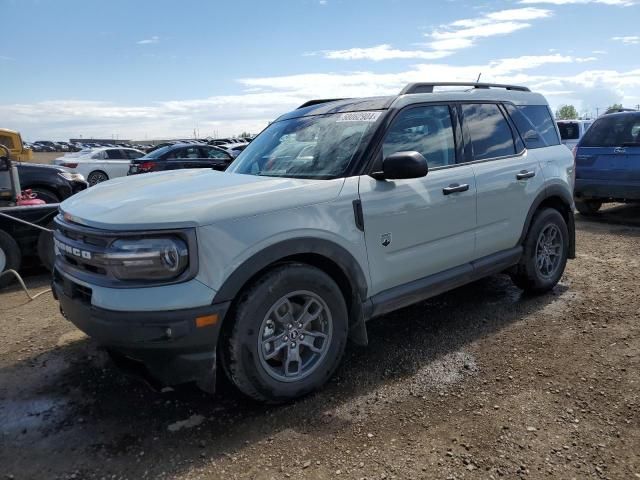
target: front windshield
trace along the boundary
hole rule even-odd
[[[381,115],[380,111],[368,111],[303,117],[274,122],[253,141],[246,148],[229,167],[228,172],[264,176],[323,179],[338,178],[344,174],[359,148],[373,131],[373,127]]]

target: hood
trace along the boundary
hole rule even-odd
[[[330,201],[338,196],[345,179],[325,180],[314,180],[264,177],[221,172],[207,169],[185,170],[142,174],[114,179],[94,186],[67,199],[61,205],[61,209],[74,222],[97,228],[119,230],[158,229],[192,227],[206,225],[225,219],[243,217]]]

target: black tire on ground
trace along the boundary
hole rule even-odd
[[[37,246],[38,257],[47,270],[52,271],[55,256],[53,238],[53,233],[49,232],[41,231],[38,237]],[[52,230],[53,224],[51,222],[45,227]]]
[[[555,209],[548,208],[537,212],[534,216],[523,245],[524,249],[520,262],[510,272],[511,277],[516,286],[528,292],[535,293],[541,293],[551,290],[559,281],[564,271],[568,257],[569,245],[569,237],[567,225],[562,215]],[[545,248],[547,236],[544,232],[551,237],[551,233],[555,232],[554,239],[558,238],[559,246]],[[549,251],[556,253],[549,262],[554,264],[554,268],[548,267],[543,259]]]
[[[0,229],[0,272],[12,269],[17,271],[20,267],[21,263],[21,252],[19,247],[15,240],[10,235],[4,231]],[[1,276],[0,277],[0,288],[5,287],[15,280],[14,276],[10,274],[6,274]]]
[[[102,171],[97,170],[90,173],[87,178],[87,181],[91,187],[99,183],[109,180],[109,176],[106,173]]]
[[[595,215],[598,212],[602,205],[602,201],[598,200],[587,200],[585,201],[576,201],[575,204],[577,209],[580,214],[587,216]]]
[[[60,199],[56,193],[48,189],[39,187],[31,187],[32,193],[36,194],[36,198],[43,200],[46,204],[56,203],[60,203]]]
[[[234,385],[244,394],[258,401],[275,404],[301,397],[321,387],[331,376],[342,358],[347,341],[348,323],[347,307],[341,291],[333,279],[321,270],[305,264],[289,263],[277,267],[266,273],[242,292],[223,329],[220,348],[224,370]],[[314,328],[325,328],[325,339],[317,338],[318,332]],[[301,318],[317,318],[301,328],[295,330],[305,322]],[[295,366],[300,373],[291,374],[290,365]],[[278,374],[274,371],[283,368],[282,378],[278,380]],[[268,345],[268,339],[279,338]],[[276,352],[275,358],[264,358]],[[304,317],[303,312],[311,314]],[[307,346],[311,341],[313,348]]]

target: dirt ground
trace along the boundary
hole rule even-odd
[[[367,348],[349,347],[341,368],[323,391],[288,406],[266,407],[244,400],[223,381],[214,399],[189,388],[156,394],[138,380],[122,375],[96,346],[59,315],[56,303],[49,293],[30,303],[19,289],[0,292],[0,475],[7,478],[90,479],[236,479],[331,479],[496,479],[500,478],[609,479],[640,479],[640,207],[616,206],[595,220],[577,219],[577,259],[569,263],[565,276],[552,293],[537,297],[524,296],[504,275],[494,276],[369,323],[370,344]],[[26,279],[35,292],[47,287],[47,276],[32,274]]]

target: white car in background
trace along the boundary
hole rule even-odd
[[[144,156],[144,152],[132,148],[116,147],[87,149],[74,153],[65,155],[54,160],[54,164],[69,168],[72,172],[82,174],[87,180],[90,186],[92,186],[110,179],[119,177],[126,176],[129,169],[130,161]]]
[[[571,150],[576,147],[579,141],[594,121],[595,120],[558,120],[557,123],[561,138],[561,142]]]

